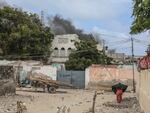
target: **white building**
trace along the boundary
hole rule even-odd
[[[50,60],[50,62],[55,63],[60,63],[62,64],[66,62],[69,58],[69,54],[70,54],[72,50],[76,50],[75,43],[77,41],[79,41],[78,35],[74,34],[67,34],[65,35],[57,35],[55,36],[53,41],[52,44],[52,50],[53,50]]]
[[[103,49],[103,45],[100,43],[98,43],[97,46],[97,50],[102,51]]]

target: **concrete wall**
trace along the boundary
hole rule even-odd
[[[148,70],[142,70],[140,74],[139,83],[139,98],[140,104],[145,113],[150,113],[150,69]]]
[[[15,94],[16,89],[15,86],[16,88],[15,83],[15,79],[13,66],[6,66],[2,65],[4,66],[0,66],[0,96],[8,94]]]
[[[86,74],[85,81],[86,79],[86,84],[88,84],[86,88],[92,88],[110,90],[112,85],[117,84],[115,83],[121,82],[128,85],[128,90],[132,90],[133,88],[133,79],[132,68],[130,65],[127,69],[127,67],[111,66],[106,66],[96,65],[92,65],[94,66],[90,66],[87,70],[86,68]],[[135,69],[135,80],[137,80],[138,73]]]
[[[90,70],[89,72],[89,68],[86,68],[85,73],[85,87],[87,87],[89,83],[90,79],[89,76],[90,78],[89,74]]]
[[[52,65],[42,65],[44,66],[40,66],[32,67],[33,72],[31,72],[34,73],[34,72],[37,73],[41,73],[50,77],[54,80],[56,80],[57,76],[57,68],[55,67],[50,66]],[[39,68],[34,70],[33,69],[33,68]]]
[[[23,65],[19,67],[23,67],[19,70],[18,69],[19,73],[20,82],[25,82],[26,79],[29,74],[31,74],[32,71],[32,74],[37,73],[41,74],[39,73],[46,75],[50,77],[54,80],[56,80],[57,74],[57,68],[50,65],[41,65],[37,66],[25,65]]]

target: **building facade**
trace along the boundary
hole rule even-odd
[[[64,64],[69,58],[70,53],[74,50],[76,50],[75,43],[77,41],[79,41],[78,35],[74,34],[68,34],[64,35],[57,35],[55,36],[53,41],[52,44],[52,52],[53,50],[50,60],[51,63],[59,63]]]

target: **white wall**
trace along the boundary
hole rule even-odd
[[[50,77],[54,80],[56,80],[57,76],[57,68],[55,67],[53,67],[49,65],[50,66],[39,66],[40,69],[34,70],[33,69],[32,73],[36,72],[37,73],[41,73]],[[38,66],[37,65],[37,67],[38,67]]]
[[[86,68],[85,73],[85,87],[86,89],[90,80],[89,76],[90,72],[89,74],[89,68]]]

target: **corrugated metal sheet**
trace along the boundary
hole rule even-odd
[[[57,76],[57,80],[65,83],[71,84],[77,88],[82,88],[80,89],[85,88],[85,71],[58,71]]]

